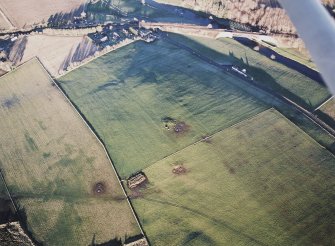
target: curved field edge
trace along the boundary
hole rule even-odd
[[[332,177],[335,173],[335,157],[277,111],[270,109],[216,134],[207,142],[202,142],[192,145],[177,153],[161,160],[144,170],[150,183],[138,193],[132,201],[146,233],[154,245],[305,245],[331,245],[335,243],[334,230],[334,211],[335,183]],[[179,175],[172,172],[176,165],[182,165],[186,171]]]
[[[28,228],[36,240],[51,245],[62,245],[67,244],[76,245],[91,244],[93,239],[97,243],[107,242],[115,238],[123,240],[127,237],[139,234],[140,230],[118,180],[102,147],[96,138],[57,88],[37,59],[33,59],[12,72],[0,77],[0,113],[1,117],[0,126],[2,130],[0,145],[0,165],[12,196],[17,204],[22,218],[26,216]],[[101,184],[102,188],[97,192],[97,184]]]

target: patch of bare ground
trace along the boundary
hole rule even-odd
[[[174,129],[173,127],[174,131],[177,135],[181,135],[189,131],[190,127],[190,125],[189,125],[182,121],[183,122],[177,122],[174,127]]]
[[[86,0],[48,0],[0,0],[0,8],[4,14],[16,28],[20,28],[29,27],[36,24],[48,21],[49,18],[57,13],[72,13],[81,8],[86,2]]]

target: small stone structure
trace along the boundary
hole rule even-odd
[[[124,246],[149,246],[149,245],[146,239],[145,238],[141,238],[141,239],[135,241],[127,244],[124,244]]]
[[[127,184],[129,188],[130,189],[134,189],[146,183],[148,180],[146,176],[143,172],[139,172],[131,176],[127,179]]]

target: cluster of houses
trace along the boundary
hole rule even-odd
[[[137,20],[132,22],[122,23],[111,23],[104,25],[101,29],[94,33],[88,35],[94,42],[94,43],[103,48],[108,46],[112,46],[126,39],[141,39],[147,42],[152,42],[157,39],[157,35],[151,31],[143,28],[139,28]]]

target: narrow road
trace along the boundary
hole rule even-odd
[[[335,130],[320,119],[310,111],[294,102],[286,97],[256,82],[256,81],[239,75],[230,68],[233,66],[222,65],[211,59],[201,54],[189,47],[177,41],[172,39],[165,33],[161,31],[160,35],[162,39],[174,45],[191,53],[195,56],[204,61],[232,75],[240,78],[251,85],[255,88],[270,96],[274,97],[278,99],[282,102],[298,111],[302,113],[320,127],[335,138]]]

